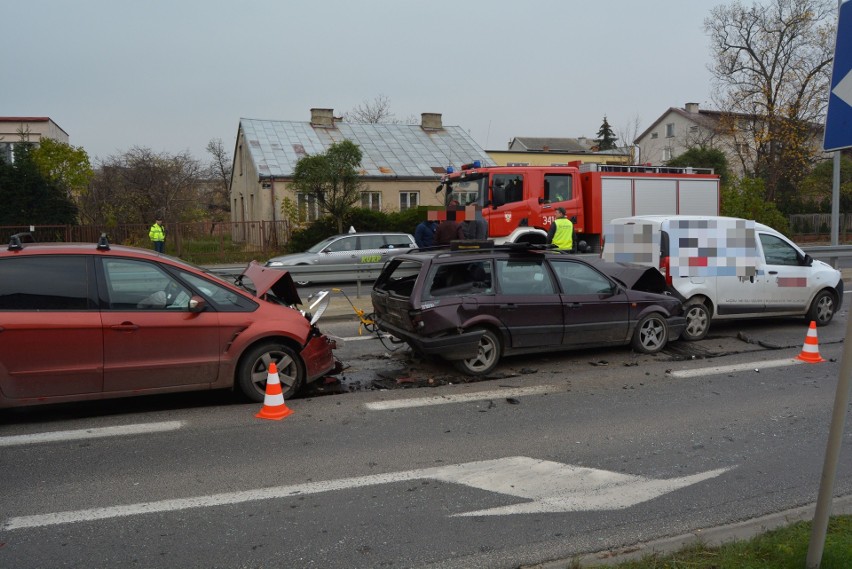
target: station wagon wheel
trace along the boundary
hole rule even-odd
[[[489,330],[485,330],[478,347],[477,355],[471,359],[454,361],[453,364],[458,370],[468,375],[475,376],[480,376],[491,372],[496,366],[499,361],[502,349],[500,341],[496,334]]]
[[[705,338],[709,331],[711,317],[707,306],[700,302],[696,301],[691,301],[686,303],[684,309],[686,320],[686,327],[683,332],[681,337],[685,340],[690,341],[696,341]]]
[[[656,353],[662,350],[666,345],[668,338],[668,332],[667,325],[663,317],[658,313],[653,313],[647,315],[640,320],[636,327],[632,341],[632,345],[635,350],[642,353]]]
[[[237,373],[237,384],[240,390],[251,402],[263,402],[265,397],[269,363],[275,362],[284,399],[288,399],[294,396],[301,388],[306,374],[299,356],[289,346],[276,342],[269,342],[257,346],[245,353],[240,362]]]
[[[828,290],[822,290],[816,296],[812,302],[810,307],[806,315],[807,322],[814,321],[819,326],[823,326],[829,323],[833,317],[835,309],[835,304],[833,295]]]

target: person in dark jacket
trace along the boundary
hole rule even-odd
[[[423,248],[432,247],[435,243],[435,235],[437,227],[437,221],[427,219],[419,223],[416,228],[414,236],[418,247]]]
[[[452,240],[463,240],[465,237],[463,230],[462,225],[457,222],[453,219],[446,219],[439,224],[435,235],[435,245],[449,245]]]

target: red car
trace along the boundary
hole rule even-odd
[[[104,237],[98,244],[21,243],[27,240],[13,236],[7,249],[0,251],[0,407],[8,407],[195,390],[236,388],[252,401],[264,400],[268,363],[276,362],[285,398],[293,397],[305,383],[321,378],[336,368],[333,340],[323,335],[304,313],[292,307],[302,304],[289,273],[265,268],[253,261],[233,284],[180,260],[143,249],[110,245]]]

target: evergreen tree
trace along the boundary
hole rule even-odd
[[[597,134],[595,141],[600,151],[616,149],[617,147],[616,143],[617,138],[608,122],[606,115],[605,115],[601,126]]]
[[[61,187],[44,176],[33,159],[31,145],[22,143],[15,146],[13,163],[9,164],[0,159],[0,202],[3,206],[0,210],[0,225],[28,225],[32,224],[47,225],[55,224],[60,225],[75,223],[77,208]]]

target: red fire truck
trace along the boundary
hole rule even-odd
[[[578,252],[599,252],[604,227],[612,219],[635,215],[658,214],[719,215],[720,199],[719,177],[710,169],[655,166],[612,165],[572,162],[567,166],[507,166],[483,167],[475,163],[463,165],[458,172],[449,167],[437,191],[444,191],[444,202],[451,211],[455,203],[468,213],[460,214],[468,218],[473,205],[480,210],[489,227],[489,237],[498,243],[511,242],[544,243],[557,207],[565,208],[568,218],[573,218]]]

